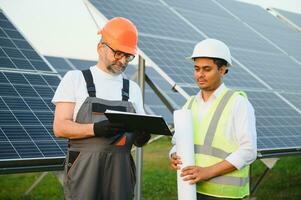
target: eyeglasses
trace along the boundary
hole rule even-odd
[[[134,55],[130,54],[117,50],[115,50],[107,44],[106,43],[102,43],[105,45],[109,48],[111,49],[114,54],[114,58],[118,60],[122,58],[123,57],[125,57],[126,61],[128,62],[132,61],[135,57]]]

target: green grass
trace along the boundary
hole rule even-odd
[[[170,147],[170,139],[165,137],[149,145],[144,148],[144,158],[143,191],[143,200],[177,200],[176,183],[176,173],[169,168],[168,152]],[[301,156],[282,157],[277,163],[271,172],[267,176],[260,186],[256,195],[258,200],[269,200],[282,199],[297,200],[301,199]],[[63,199],[63,189],[53,173],[49,173],[35,189],[31,192],[29,196],[21,198],[22,196],[34,181],[38,178],[41,173],[23,173],[25,174],[2,175],[0,177],[0,200],[16,200],[20,199],[25,200],[48,200],[59,200]],[[264,165],[260,161],[256,161],[253,168],[253,172],[256,178],[264,171]]]
[[[176,172],[170,169],[169,164],[168,154],[170,146],[170,139],[165,137],[149,145],[144,148],[144,163],[143,168],[144,166],[143,183],[143,195],[144,199],[155,200],[162,200],[164,196],[169,200],[177,200],[176,191],[177,187],[176,180]]]
[[[54,200],[59,200],[63,199],[63,189],[57,179],[53,173],[48,173],[44,178],[37,186],[28,196],[24,197],[23,195],[32,184],[42,173],[23,173],[25,174],[2,175],[0,177],[0,200],[16,200],[20,199],[25,200],[47,200],[45,199]]]
[[[256,194],[257,199],[268,200],[300,200],[301,198],[301,156],[293,156],[289,157],[283,157],[279,160],[271,171],[266,176],[258,190]],[[259,171],[263,172],[263,164],[257,160],[254,166],[254,173],[255,177],[258,177]]]

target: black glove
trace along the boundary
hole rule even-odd
[[[124,126],[122,124],[116,123],[111,123],[107,120],[103,120],[105,121],[102,121],[94,123],[93,129],[94,131],[94,135],[97,137],[111,137],[117,135],[115,134],[120,134],[121,132],[125,132]]]
[[[134,142],[133,142],[135,146],[140,147],[144,146],[149,140],[151,137],[152,136],[148,133],[144,132],[134,132]]]

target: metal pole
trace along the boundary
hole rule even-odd
[[[34,181],[34,182],[30,187],[25,193],[24,196],[26,196],[30,194],[33,189],[37,186],[48,173],[49,172],[44,172],[37,178],[38,179]]]
[[[267,166],[263,173],[254,184],[254,187],[253,185],[250,192],[250,196],[255,196],[257,190],[259,185],[263,180],[266,176],[270,170]]]
[[[64,171],[54,171],[53,174],[55,175],[62,186],[65,184],[63,182],[64,178]]]
[[[137,180],[136,181],[135,196],[135,200],[141,200],[141,196],[142,180],[143,180],[142,175],[143,167],[142,163],[143,159],[143,150],[142,146],[141,148],[136,147],[136,176]],[[144,88],[145,70],[145,61],[139,54],[138,73],[138,83],[141,89],[143,102],[144,102]]]

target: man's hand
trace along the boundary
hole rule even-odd
[[[94,123],[94,128],[93,126],[94,134],[97,137],[111,137],[117,135],[115,134],[120,134],[120,132],[125,132],[124,126],[122,124],[112,123],[111,123],[107,120],[103,120],[105,121],[102,121]]]
[[[151,137],[151,135],[145,132],[134,132],[134,142],[133,142],[135,146],[140,147],[144,146],[149,140]]]
[[[203,167],[193,166],[190,166],[183,168],[180,176],[185,178],[182,179],[185,181],[189,181],[190,184],[195,184],[198,182],[210,179],[211,178],[212,178],[210,167]]]
[[[179,164],[180,166],[182,163],[180,157],[175,153],[174,152],[171,156],[170,161],[170,165],[173,170],[179,170],[180,168]]]

